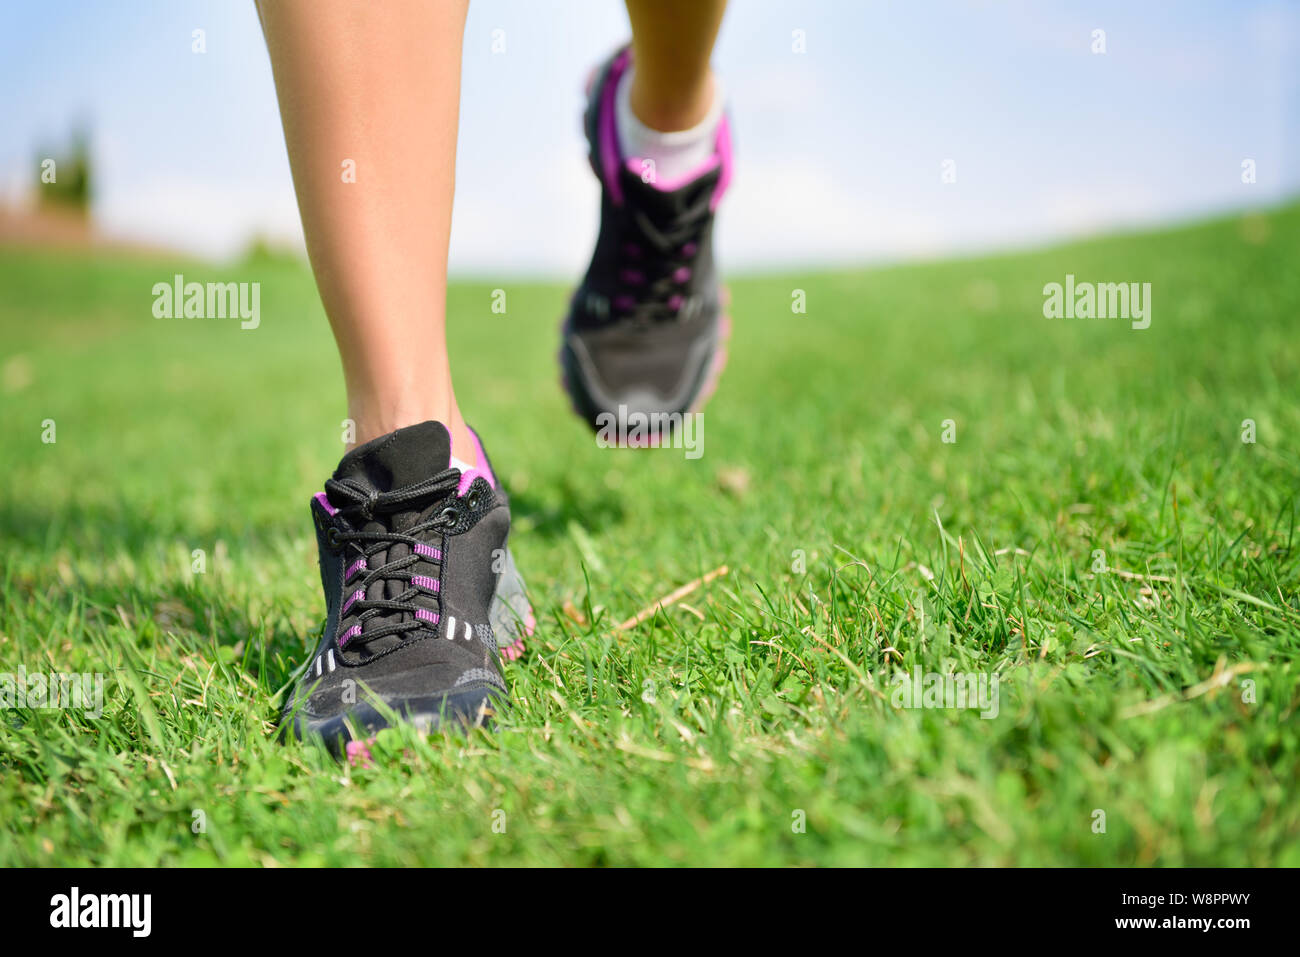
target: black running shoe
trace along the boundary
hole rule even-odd
[[[623,48],[594,73],[584,120],[591,164],[602,184],[601,225],[590,267],[573,297],[562,332],[561,363],[564,383],[576,412],[598,430],[634,412],[656,423],[654,415],[692,412],[708,397],[725,360],[725,338],[729,334],[712,252],[713,215],[731,177],[730,135],[725,114],[719,126],[716,148],[709,162],[679,183],[658,181],[651,165],[638,158],[620,156],[615,124],[615,91],[630,63],[631,49]]]
[[[507,546],[510,519],[508,503],[479,445],[479,467],[462,472],[451,466],[451,439],[445,426],[431,420],[375,439],[347,453],[311,506],[317,536],[328,615],[320,644],[284,708],[283,730],[295,736],[320,735],[334,751],[345,743],[361,742],[389,723],[375,704],[382,704],[421,729],[485,723],[508,699],[499,667],[497,636],[514,652],[522,652],[522,637],[533,619]]]

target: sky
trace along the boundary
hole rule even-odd
[[[719,259],[740,270],[907,260],[1040,245],[1061,239],[1269,205],[1300,195],[1300,4],[1294,0],[1195,2],[1015,2],[1011,0],[732,0],[713,60],[731,111],[737,171],[716,230]],[[80,122],[89,128],[96,160],[95,220],[110,235],[221,260],[238,256],[256,235],[301,249],[302,238],[267,55],[251,0],[45,0],[38,4],[7,2],[0,13],[0,202],[23,203],[39,175],[39,161]],[[586,266],[596,225],[599,187],[586,164],[580,125],[583,81],[592,66],[628,36],[626,13],[616,0],[472,0],[466,30],[451,269],[457,275],[570,275]],[[207,53],[192,52],[192,30],[204,29]],[[1255,183],[1241,181],[1245,160],[1254,160]],[[1093,51],[1102,30],[1106,52]]]

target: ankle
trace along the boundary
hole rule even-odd
[[[657,83],[648,74],[633,67],[630,78],[629,103],[633,115],[649,129],[660,132],[674,132],[688,130],[706,120],[714,109],[717,96],[717,86],[712,70],[708,71],[698,82],[685,87],[674,87]]]
[[[707,78],[708,95],[701,106],[684,106],[659,114],[659,128],[652,127],[636,109],[634,99],[640,78],[634,66],[619,82],[615,95],[615,126],[620,156],[637,161],[644,182],[659,184],[670,190],[699,175],[717,155],[719,130],[722,122],[723,110],[720,93],[711,78]]]
[[[469,467],[476,467],[480,465],[477,454],[477,444],[474,440],[467,426],[457,411],[455,415],[454,423],[449,426],[452,439],[452,456]]]

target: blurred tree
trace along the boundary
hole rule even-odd
[[[44,150],[37,160],[39,175],[39,201],[42,206],[70,210],[88,218],[92,196],[92,159],[88,134],[82,125],[74,130],[66,150]]]
[[[242,262],[247,265],[282,264],[301,265],[304,260],[303,255],[282,240],[273,240],[261,233],[254,235],[242,256]]]

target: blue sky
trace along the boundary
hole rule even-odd
[[[732,109],[737,175],[718,227],[719,254],[725,264],[748,268],[905,259],[1029,245],[1066,237],[1267,204],[1300,194],[1300,4],[1286,0],[1224,2],[889,2],[733,0],[714,58]],[[256,232],[300,246],[301,236],[267,58],[251,0],[50,0],[37,4],[5,4],[0,24],[0,198],[15,203],[30,190],[45,143],[61,141],[78,118],[88,121],[98,161],[97,219],[112,234],[220,258],[236,255]],[[590,66],[627,35],[626,16],[618,0],[472,0],[467,30],[451,268],[460,274],[570,274],[585,265],[596,221],[597,188],[584,162],[579,120],[582,82]],[[191,53],[191,30],[206,30],[207,54]],[[1241,183],[1241,162],[1255,160],[1257,183]],[[491,52],[493,30],[505,30],[505,53]],[[1105,30],[1106,53],[1091,52],[1096,29]],[[955,163],[956,183],[942,182],[943,161]],[[791,50],[794,30],[804,31],[806,53]]]

